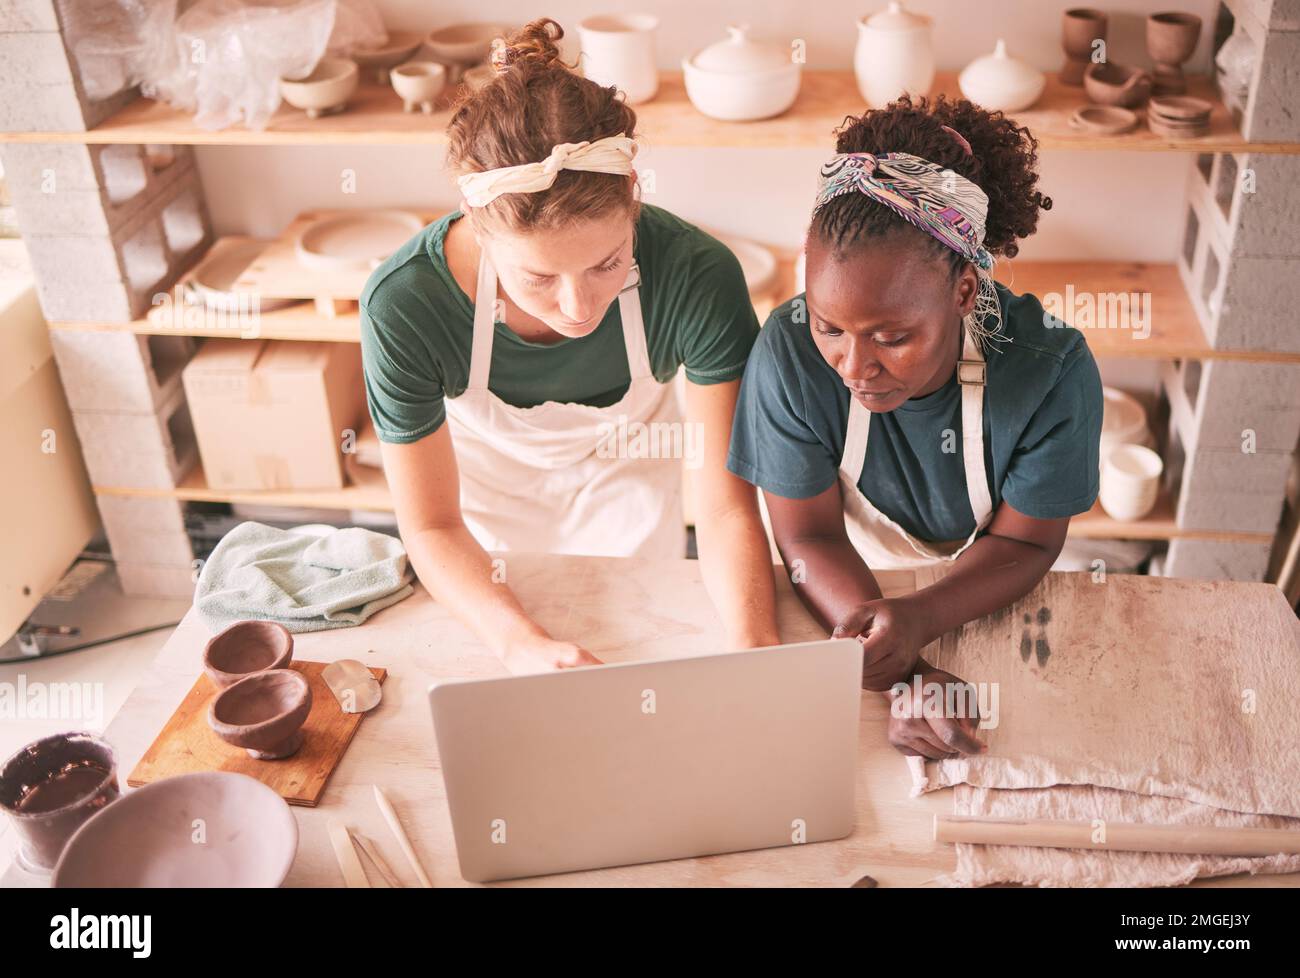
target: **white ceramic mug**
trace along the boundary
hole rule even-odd
[[[653,98],[658,91],[659,77],[655,55],[654,34],[658,26],[658,18],[648,14],[616,14],[589,17],[579,23],[578,30],[580,40],[582,68],[585,76],[603,86],[613,85],[625,94],[629,105],[645,102]]]
[[[1102,465],[1100,481],[1100,499],[1102,507],[1112,518],[1126,522],[1139,520],[1149,514],[1156,502],[1164,463],[1156,452],[1142,445],[1124,444],[1112,450]]]

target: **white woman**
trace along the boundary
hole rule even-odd
[[[491,550],[666,558],[686,556],[681,497],[683,460],[697,496],[696,527],[703,577],[734,648],[776,644],[772,566],[753,488],[725,468],[739,382],[759,329],[738,262],[724,245],[666,211],[640,203],[633,166],[635,114],[616,92],[575,75],[558,57],[559,24],[543,18],[496,47],[494,80],[462,103],[449,124],[449,163],[458,172],[464,207],[426,227],[373,273],[361,297],[362,344],[368,399],[402,536],[415,571],[433,597],[459,615],[516,673],[595,664],[578,636],[547,634],[494,572]],[[687,383],[683,419],[671,382],[684,365]]]

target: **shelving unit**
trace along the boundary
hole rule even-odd
[[[1293,29],[1270,26],[1269,4],[1260,0],[1227,0],[1227,8],[1248,27],[1265,60],[1242,104],[1220,98],[1210,78],[1189,78],[1189,93],[1213,103],[1210,132],[1195,139],[1163,139],[1144,127],[1119,136],[1100,136],[1073,129],[1068,118],[1086,99],[1082,89],[1062,86],[1052,72],[1039,102],[1015,117],[1034,134],[1040,149],[1097,152],[1171,152],[1198,155],[1202,183],[1189,187],[1189,234],[1182,253],[1174,263],[1012,261],[1000,263],[997,275],[1015,291],[1060,297],[1062,319],[1080,329],[1098,359],[1158,360],[1183,385],[1193,364],[1207,366],[1200,395],[1189,386],[1171,424],[1170,441],[1195,443],[1209,402],[1224,398],[1225,383],[1244,384],[1256,368],[1272,379],[1300,364],[1300,344],[1271,344],[1223,315],[1225,293],[1241,304],[1242,276],[1233,294],[1234,248],[1254,260],[1237,233],[1244,211],[1230,185],[1224,194],[1231,175],[1256,162],[1272,160],[1271,178],[1300,185],[1300,142],[1278,93]],[[98,154],[119,147],[249,146],[444,145],[449,104],[430,115],[403,113],[399,98],[387,87],[364,82],[347,111],[313,120],[283,105],[264,130],[202,130],[185,113],[143,97],[84,110],[85,130],[0,133],[0,146],[80,147],[97,168]],[[658,96],[636,108],[645,144],[651,147],[734,148],[822,148],[846,116],[864,110],[852,71],[805,71],[797,103],[779,118],[750,123],[721,123],[702,116],[688,101],[679,72],[662,73]],[[72,320],[50,322],[51,330],[153,337],[229,337],[357,343],[360,330],[355,310],[324,316],[309,302],[261,314],[253,325],[188,316],[175,291],[171,302],[119,322]],[[1165,487],[1152,514],[1129,524],[1110,519],[1099,507],[1071,521],[1072,538],[1166,541],[1200,547],[1205,560],[1252,575],[1272,536],[1254,528],[1198,528],[1185,518],[1193,509],[1176,484]],[[349,466],[353,483],[344,489],[315,492],[231,492],[210,490],[199,465],[170,487],[95,485],[100,498],[175,506],[192,501],[390,511],[392,503],[380,472]],[[1070,295],[1148,300],[1147,319],[1086,323]],[[793,255],[780,255],[779,286],[769,298],[754,303],[760,319],[793,291]],[[939,72],[932,92],[958,96],[955,72]],[[212,242],[215,250],[245,239],[230,237]],[[1197,484],[1208,480],[1202,458]]]
[[[311,120],[301,111],[282,105],[264,130],[253,131],[238,127],[215,131],[199,129],[188,115],[163,103],[141,97],[88,132],[6,133],[0,136],[3,141],[266,146],[363,144],[368,145],[444,145],[451,109],[445,97],[438,112],[429,115],[405,113],[393,89],[370,82],[360,86],[347,111]],[[722,123],[701,115],[688,100],[680,72],[662,72],[659,91],[654,100],[637,106],[639,123],[651,146],[779,148],[826,146],[829,134],[850,114],[865,109],[852,71],[805,71],[797,100],[789,111],[773,119],[744,123]],[[1247,141],[1232,123],[1231,114],[1206,77],[1191,77],[1189,93],[1213,103],[1210,132],[1194,139],[1164,139],[1146,129],[1144,117],[1137,130],[1112,137],[1077,131],[1068,121],[1073,111],[1087,102],[1082,89],[1061,84],[1052,72],[1039,102],[1015,116],[1032,131],[1041,148],[1106,151],[1222,152],[1300,153],[1300,143]],[[960,98],[955,72],[939,72],[932,92]]]

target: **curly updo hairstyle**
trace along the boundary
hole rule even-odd
[[[1026,128],[1018,127],[1000,111],[987,111],[964,99],[913,97],[905,94],[881,110],[869,111],[859,117],[848,117],[837,133],[837,153],[908,153],[954,171],[979,186],[989,198],[984,245],[994,256],[1014,257],[1018,252],[1018,241],[1035,232],[1040,210],[1050,210],[1052,201],[1037,191],[1037,142]],[[951,262],[954,275],[966,262],[963,257],[864,194],[850,193],[833,198],[815,214],[809,232],[841,254],[871,240],[896,236],[919,247],[929,247],[935,256]],[[970,153],[944,126],[954,130],[970,144]]]
[[[478,92],[464,92],[448,126],[448,164],[458,174],[544,161],[557,144],[590,142],[609,136],[633,136],[637,117],[613,86],[603,87],[576,74],[561,58],[556,42],[564,36],[563,28],[549,17],[532,21],[493,47],[492,63],[497,75]],[[521,233],[562,228],[578,220],[602,217],[612,212],[625,212],[635,221],[639,208],[634,177],[564,169],[546,192],[504,194],[484,207],[469,210],[476,224]]]

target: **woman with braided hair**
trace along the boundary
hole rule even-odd
[[[1033,295],[1015,295],[990,276],[997,257],[1012,258],[1051,201],[1036,191],[1036,143],[1027,130],[964,100],[904,98],[851,120],[838,133],[837,154],[824,164],[806,244],[806,292],[773,311],[745,369],[728,468],[763,490],[777,545],[807,608],[836,636],[857,636],[864,644],[863,687],[903,695],[896,683],[960,681],[920,659],[921,648],[964,623],[1006,608],[1038,584],[1060,553],[1071,517],[1089,510],[1097,496],[1102,398],[1099,373],[1081,334],[1047,315]],[[890,739],[904,753],[935,758],[980,751],[973,717],[916,716],[913,709],[891,710]],[[945,566],[937,582],[902,598],[883,598],[873,570]]]

